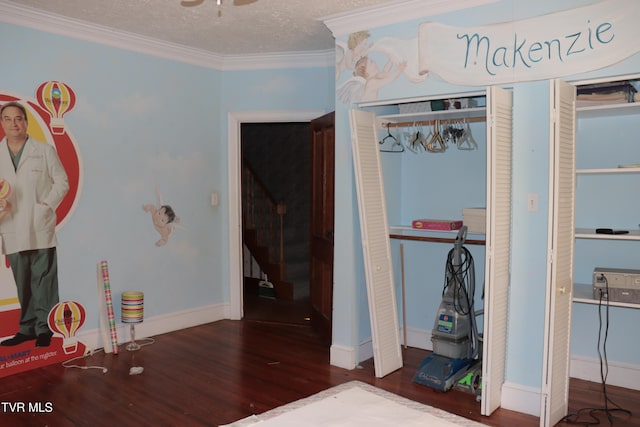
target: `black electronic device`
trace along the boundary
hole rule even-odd
[[[619,230],[608,228],[597,228],[596,230],[596,234],[603,234],[616,235],[627,234],[630,232],[627,230]]]
[[[636,304],[640,304],[640,270],[615,268],[611,268],[595,267],[593,274],[593,298],[596,300],[605,299],[611,302],[616,302]]]

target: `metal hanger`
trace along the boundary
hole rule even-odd
[[[429,141],[426,146],[427,151],[434,153],[440,153],[446,151],[447,146],[442,137],[440,133],[440,125],[439,120],[435,120],[434,126],[434,133]]]
[[[422,141],[424,136],[418,127],[414,125],[414,133],[408,133],[407,136],[409,140],[407,144],[407,149],[414,153],[419,153],[420,149],[423,148]]]
[[[463,124],[461,137],[458,139],[457,144],[458,149],[463,150],[474,150],[478,148],[478,145],[472,135],[469,123],[465,118]]]
[[[405,148],[401,143],[395,136],[391,134],[390,129],[390,124],[387,124],[387,135],[383,139],[379,141],[379,144],[383,146],[391,140],[392,142],[390,148],[379,150],[382,152],[395,153],[399,153],[404,152]]]

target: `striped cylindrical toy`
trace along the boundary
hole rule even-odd
[[[143,292],[135,291],[122,292],[121,299],[121,319],[122,323],[140,323],[143,321],[144,313],[144,296]]]
[[[111,340],[112,350],[114,354],[118,354],[118,346],[117,333],[115,321],[115,317],[113,307],[113,303],[110,284],[108,268],[108,264],[106,260],[99,262],[99,267],[101,271],[101,276],[105,302],[106,311],[110,336]]]

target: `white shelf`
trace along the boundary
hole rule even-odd
[[[454,243],[459,230],[439,230],[417,229],[410,226],[400,225],[389,226],[389,233],[391,238],[400,239],[435,242],[448,243]],[[474,244],[485,245],[485,234],[481,233],[467,233],[465,241],[469,244]]]
[[[590,239],[620,240],[640,240],[640,230],[629,230],[629,234],[597,234],[594,228],[576,228],[575,233],[575,238]]]
[[[444,120],[451,120],[475,118],[486,118],[486,107],[476,107],[470,108],[448,110],[432,111],[409,113],[403,113],[378,116],[378,122],[381,128],[386,128],[385,123],[409,122],[413,121]]]
[[[409,98],[378,100],[358,103],[358,107],[361,108],[395,105],[429,101],[436,100],[441,100],[463,98],[486,98],[486,91],[474,91],[472,92],[464,92],[449,94],[444,94],[428,96],[422,96]]]
[[[576,116],[578,120],[587,119],[626,117],[636,120],[632,116],[640,117],[640,102],[623,102],[610,104],[581,102],[577,101]],[[627,175],[640,173],[640,159],[626,158],[622,160],[627,163],[618,165],[609,163],[608,167],[575,169],[576,177],[587,175]],[[615,241],[640,241],[640,229],[636,228],[632,229],[613,225],[601,225],[600,227],[629,230],[628,234],[597,234],[595,228],[575,228],[575,239],[589,239]],[[573,302],[579,303],[617,307],[622,307],[640,309],[640,303],[625,303],[602,300],[594,297],[592,284],[585,284],[575,283],[573,287]],[[608,258],[615,257],[615,254],[609,254]],[[580,145],[576,141],[576,152]],[[631,179],[635,179],[635,177],[627,177]],[[633,140],[628,143],[634,144]],[[626,176],[624,181],[628,181]]]
[[[617,116],[635,114],[640,114],[640,102],[636,102],[632,103],[608,104],[601,104],[576,107],[576,114],[578,118],[589,118],[602,117]]]
[[[444,234],[445,235],[454,237],[458,234],[459,230],[444,230],[422,229],[414,228],[409,225],[393,225],[389,227],[390,233],[399,234],[405,234],[409,235],[413,234],[422,235],[427,234],[434,233],[440,237]],[[486,235],[483,233],[469,233],[468,231],[467,235],[472,235],[480,237],[484,237]]]
[[[579,303],[592,304],[599,305],[601,300],[593,298],[593,289],[592,285],[586,284],[579,284],[575,283],[573,290],[573,302]],[[640,309],[640,304],[626,303],[609,301],[608,306],[618,307],[633,308]],[[605,305],[607,301],[603,301],[602,304]]]
[[[640,173],[640,167],[619,167],[617,168],[609,168],[587,169],[576,169],[576,174],[613,174],[636,173]]]

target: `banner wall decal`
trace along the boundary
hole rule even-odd
[[[549,79],[591,71],[610,66],[640,52],[640,26],[637,21],[640,14],[640,0],[606,0],[589,6],[517,21],[476,27],[455,27],[433,22],[425,22],[419,26],[420,73],[433,72],[449,83],[469,86],[498,84]]]

